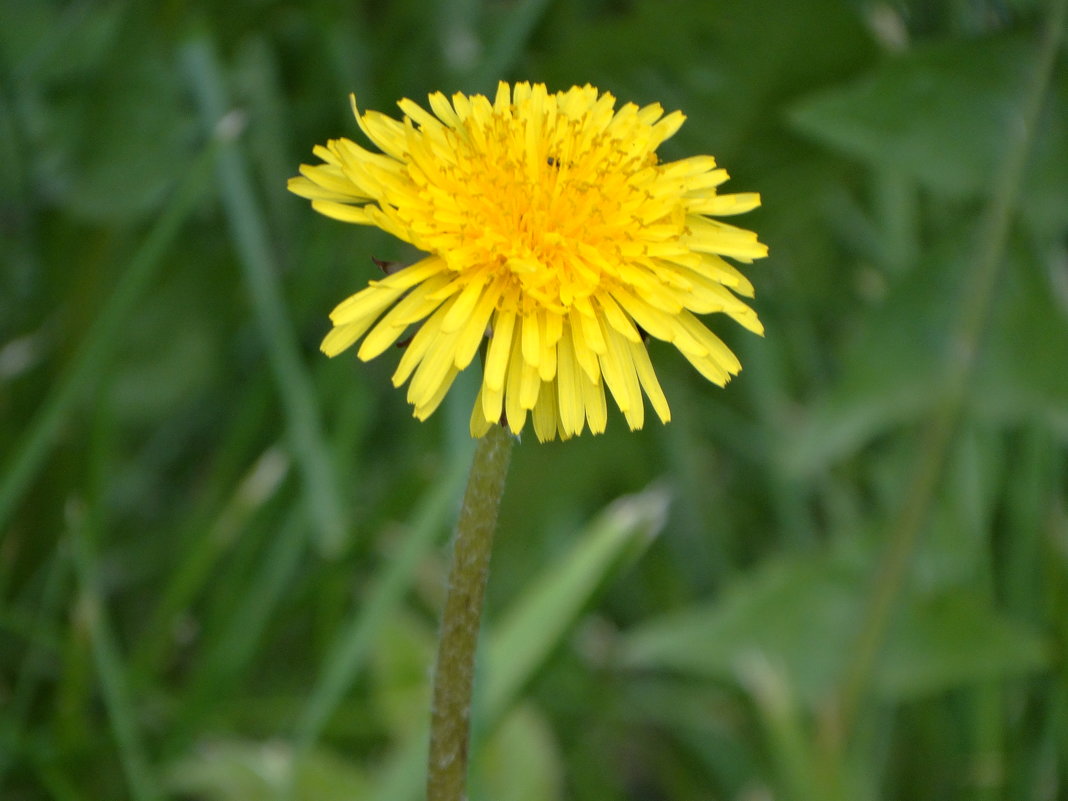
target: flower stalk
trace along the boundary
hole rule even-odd
[[[511,453],[513,437],[501,426],[494,426],[478,443],[465,492],[454,539],[453,552],[439,638],[433,693],[427,788],[427,801],[464,801],[467,775],[469,728],[475,656],[493,539]]]

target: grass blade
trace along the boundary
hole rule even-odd
[[[377,633],[387,620],[391,611],[401,602],[420,561],[440,533],[447,528],[447,521],[466,478],[466,465],[471,461],[472,442],[468,440],[464,447],[456,450],[453,457],[443,470],[442,479],[433,492],[425,498],[403,547],[389,564],[363,609],[338,636],[336,644],[304,709],[296,729],[292,778],[298,774],[301,759],[314,745],[327,721],[340,702],[365,662]]]
[[[91,533],[84,524],[82,510],[76,510],[72,536],[75,566],[80,588],[79,608],[89,633],[93,659],[99,678],[104,702],[132,798],[136,801],[162,801],[163,796],[150,768],[146,749],[138,731],[136,716],[127,681],[127,673],[106,612],[104,602],[97,581],[95,558],[92,552]]]
[[[287,313],[264,217],[254,194],[246,161],[235,141],[226,141],[219,149],[217,164],[219,186],[237,252],[284,410],[291,444],[304,479],[307,510],[319,536],[319,546],[327,554],[336,553],[342,545],[347,529],[345,512],[321,426],[313,385],[299,353],[295,333]],[[206,125],[214,127],[226,119],[230,109],[226,96],[221,72],[209,41],[202,37],[185,44],[183,56],[192,77],[193,88]]]
[[[0,475],[0,531],[4,530],[24,492],[42,467],[46,458],[56,443],[62,426],[75,405],[91,391],[95,377],[103,374],[124,330],[123,324],[157,275],[165,254],[170,251],[177,235],[206,188],[215,147],[211,146],[194,160],[185,178],[122,274],[117,286],[98,316],[73,361],[60,378],[13,451],[12,457]]]

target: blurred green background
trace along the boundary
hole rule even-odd
[[[0,0],[0,798],[16,801],[342,799],[413,801],[421,796],[429,672],[452,522],[472,446],[466,431],[471,381],[423,425],[388,381],[397,357],[325,359],[317,350],[331,308],[376,274],[370,258],[412,259],[411,250],[378,232],[322,218],[283,186],[325,138],[358,135],[346,98],[392,114],[395,100],[436,90],[493,92],[497,79],[538,80],[560,89],[588,82],[638,104],[656,101],[689,117],[662,157],[714,153],[732,175],[727,191],[761,191],[764,207],[739,221],[770,245],[771,257],[748,268],[767,335],[761,340],[718,318],[709,322],[739,353],[745,369],[724,391],[706,383],[670,347],[651,346],[675,419],[632,434],[616,412],[605,435],[540,446],[531,434],[515,449],[491,576],[476,701],[471,801],[1068,799],[1068,69],[1046,29],[1064,25],[1063,0],[863,2],[755,0],[441,0],[184,3]]]

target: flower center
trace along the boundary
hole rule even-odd
[[[430,219],[423,247],[442,256],[457,273],[470,273],[472,279],[511,284],[525,300],[562,313],[577,299],[588,298],[614,277],[625,260],[625,246],[643,238],[641,206],[648,199],[645,190],[632,184],[633,177],[657,164],[655,154],[628,147],[628,141],[605,131],[590,132],[582,120],[559,116],[534,127],[544,129],[539,136],[529,136],[530,119],[518,113],[510,119],[496,117],[480,131],[452,130],[446,135],[455,160],[436,187],[427,187]]]

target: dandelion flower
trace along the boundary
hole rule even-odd
[[[721,311],[758,335],[763,329],[754,311],[738,297],[752,297],[753,286],[725,257],[747,263],[768,253],[754,233],[714,219],[751,210],[761,204],[757,193],[718,194],[728,176],[709,155],[661,163],[655,151],[683,125],[682,112],[664,113],[660,105],[616,107],[616,98],[589,85],[551,94],[543,84],[500,83],[495,97],[430,94],[429,111],[408,99],[399,102],[403,120],[352,106],[359,128],[381,152],[370,151],[345,138],[313,149],[323,164],[303,167],[288,186],[321,213],[339,220],[378,227],[427,254],[423,258],[376,281],[338,305],[331,314],[333,328],[320,346],[329,357],[362,341],[356,354],[364,361],[378,356],[413,329],[392,380],[396,387],[409,382],[407,396],[417,418],[426,419],[442,401],[458,373],[484,348],[481,387],[471,415],[471,434],[479,438],[499,421],[518,435],[529,416],[541,441],[605,431],[607,389],[632,430],[644,425],[644,395],[663,423],[671,415],[645,346],[648,337],[671,343],[708,380],[722,386],[741,369],[737,357],[697,316]]]

